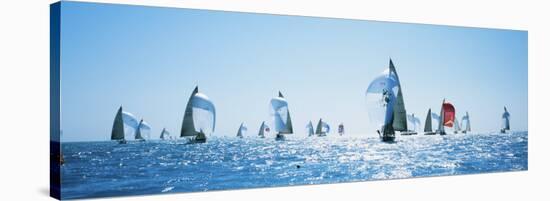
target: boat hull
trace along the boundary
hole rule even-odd
[[[382,136],[381,139],[382,142],[395,142],[395,136]]]
[[[277,134],[275,140],[280,141],[284,141],[285,140],[285,136],[282,134]]]
[[[437,133],[433,132],[428,132],[424,133],[424,135],[434,135]]]

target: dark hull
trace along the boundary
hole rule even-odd
[[[285,136],[282,134],[277,134],[275,140],[280,141],[284,141],[285,140]]]
[[[382,136],[381,138],[382,142],[395,142],[395,136]]]

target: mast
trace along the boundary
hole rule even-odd
[[[111,137],[111,140],[124,140],[125,135],[124,130],[124,123],[122,115],[122,110],[123,112],[122,106],[120,106],[116,114],[113,125]]]
[[[431,107],[428,111],[425,122],[425,125],[424,132],[432,132],[432,122],[431,111]]]

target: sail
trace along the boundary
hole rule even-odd
[[[410,131],[418,131],[418,130],[420,127],[420,120],[413,114],[408,114],[407,117],[407,122],[409,126],[408,127]]]
[[[323,119],[320,119],[317,125],[315,134],[326,134],[330,132],[330,126],[325,122],[321,120]]]
[[[506,107],[504,107],[504,111],[505,111],[502,116],[502,130],[510,130],[510,116],[509,112],[508,112]]]
[[[407,125],[407,121],[406,112],[404,104],[403,94],[402,89],[398,75],[391,59],[389,65],[390,73],[394,76],[397,83],[398,90],[396,99],[393,111],[394,113],[393,125],[393,129],[396,131],[406,131],[408,130]]]
[[[146,139],[142,136],[146,136],[149,137],[149,135],[151,128],[149,124],[142,120],[141,120],[138,125],[138,127],[136,131],[135,138],[137,140],[143,140]]]
[[[114,120],[111,138],[111,140],[119,140],[128,139],[131,137],[125,135],[129,134],[134,133],[138,126],[138,122],[136,117],[132,114],[123,110],[121,106],[118,110]]]
[[[216,116],[214,104],[213,105],[212,101],[204,94],[198,92],[198,85],[194,90],[187,104],[182,125],[181,136],[193,136],[197,135],[201,131],[206,134],[210,134],[215,131],[215,126]]]
[[[237,133],[237,137],[244,137],[242,136],[246,133],[247,129],[247,127],[243,124],[245,123],[241,123],[241,125],[240,125]]]
[[[450,103],[449,102],[445,102],[442,106],[443,114],[443,125],[447,127],[453,127],[454,122],[455,118],[455,110],[454,106]]]
[[[292,134],[293,132],[292,124],[288,107],[288,103],[280,91],[279,96],[274,98],[270,101],[271,111],[271,115],[274,123],[275,131],[282,134]]]
[[[428,111],[425,122],[424,131],[425,132],[432,132],[432,120],[433,116],[431,111],[431,107]]]
[[[260,127],[259,131],[258,136],[263,137],[268,133],[270,132],[270,129],[268,125],[264,123],[266,122],[264,121],[263,121]]]
[[[341,135],[343,135],[345,132],[343,123],[340,123],[338,127],[338,133]]]
[[[161,133],[160,138],[161,139],[168,139],[170,138],[170,134],[164,127]]]
[[[395,103],[396,99],[396,95],[398,92],[398,83],[396,77],[387,69],[380,75],[373,80],[369,85],[366,92],[366,98],[368,115],[370,123],[376,127],[379,131],[383,131],[385,133],[394,133],[393,124],[393,117],[394,113],[393,110]]]
[[[313,136],[314,134],[314,130],[313,125],[311,121],[309,121],[309,122],[306,126],[306,131],[307,129],[308,136]]]
[[[471,131],[470,120],[468,112],[466,112],[466,114],[462,119],[462,126],[465,132],[466,130],[467,132]]]

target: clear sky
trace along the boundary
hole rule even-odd
[[[256,135],[261,122],[269,119],[269,101],[281,90],[287,99],[296,135],[306,136],[306,124],[310,120],[316,123],[322,116],[336,132],[338,123],[344,122],[348,135],[376,136],[367,118],[365,92],[371,80],[388,67],[389,57],[393,59],[401,82],[407,112],[417,114],[423,123],[428,107],[438,113],[443,97],[453,103],[460,117],[468,110],[475,133],[499,130],[504,105],[511,113],[512,130],[527,130],[528,92],[527,32],[519,31],[471,28],[290,16],[104,4],[64,2],[62,6],[61,55],[61,106],[63,141],[109,140],[114,117],[119,106],[148,122],[152,127],[152,137],[158,138],[163,126],[178,137],[186,104],[195,85],[214,102],[217,112],[216,135],[235,135],[242,121],[248,126],[248,135]]]

